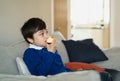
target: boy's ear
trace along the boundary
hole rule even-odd
[[[33,43],[33,39],[31,38],[27,38],[28,41],[32,44]]]

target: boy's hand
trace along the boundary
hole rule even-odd
[[[49,44],[51,44],[52,43],[54,39],[52,37],[48,37],[47,41],[45,41]]]
[[[50,53],[51,52],[55,53],[56,49],[56,41],[54,37],[48,37],[47,42],[46,40],[47,44],[47,49]]]

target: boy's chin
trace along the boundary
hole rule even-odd
[[[47,44],[46,44],[42,47],[47,47]]]

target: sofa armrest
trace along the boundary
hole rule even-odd
[[[64,36],[60,33],[62,32],[57,31],[52,34],[56,39],[57,41],[56,40],[57,44],[57,48],[58,52],[61,56],[63,61],[63,63],[65,63],[69,62],[69,58],[67,52],[67,51],[63,43],[62,44],[62,40],[65,40]]]

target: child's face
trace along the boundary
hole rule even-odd
[[[40,30],[33,34],[32,44],[34,44],[38,46],[41,46],[46,47],[47,44],[46,41],[48,37],[48,31],[45,29],[41,30]]]

